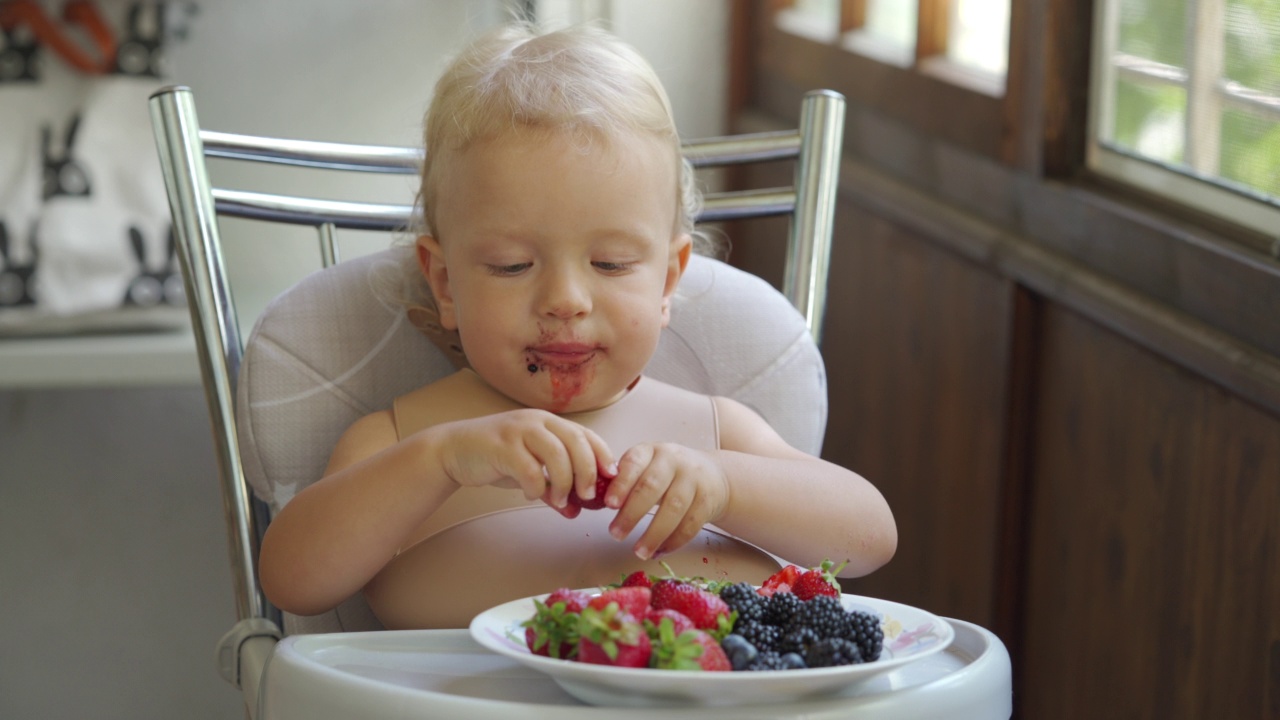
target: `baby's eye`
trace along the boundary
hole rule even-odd
[[[492,275],[499,276],[511,276],[516,275],[531,267],[532,263],[525,262],[507,265],[499,265],[489,264],[485,266],[487,271]]]
[[[603,272],[613,274],[622,273],[632,268],[633,263],[629,262],[593,261],[592,265]]]

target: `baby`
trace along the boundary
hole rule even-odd
[[[452,62],[438,83],[427,117],[420,196],[424,225],[415,250],[444,328],[458,333],[469,367],[397,399],[392,408],[361,418],[341,436],[322,479],[298,494],[273,521],[261,547],[262,588],[278,607],[298,615],[325,612],[360,590],[386,627],[464,627],[475,614],[497,603],[566,586],[594,587],[663,559],[679,572],[759,582],[777,568],[777,557],[808,566],[830,557],[849,577],[869,573],[889,560],[896,548],[896,525],[882,496],[865,478],[789,446],[761,417],[734,400],[691,393],[642,375],[669,318],[672,299],[690,256],[698,198],[664,90],[649,65],[632,49],[604,31],[582,26],[544,35],[513,25],[481,39]]]

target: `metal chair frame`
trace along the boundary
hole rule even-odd
[[[192,90],[178,85],[158,90],[150,99],[151,116],[171,210],[178,256],[187,293],[200,367],[213,429],[226,520],[238,624],[219,644],[218,659],[224,678],[241,689],[252,708],[260,673],[282,628],[279,612],[266,600],[257,581],[257,552],[270,515],[265,504],[253,497],[241,464],[233,401],[243,348],[233,297],[224,266],[217,215],[314,226],[319,231],[321,260],[326,267],[339,261],[335,229],[396,231],[407,227],[414,211],[413,206],[346,202],[216,188],[211,185],[204,158],[211,157],[337,170],[415,175],[423,156],[420,149],[307,141],[214,132],[200,128]],[[804,96],[798,129],[697,140],[685,143],[682,150],[696,169],[789,159],[797,161],[793,187],[707,194],[700,223],[782,215],[791,216],[783,293],[799,309],[816,341],[820,341],[834,215],[845,104],[840,94],[820,89]]]

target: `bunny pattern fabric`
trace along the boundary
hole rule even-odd
[[[189,20],[193,4],[136,0],[4,0],[0,2],[0,146],[0,334],[24,334],[89,329],[178,326],[186,322],[185,298],[176,262],[168,209],[147,110],[147,97],[166,82],[165,46]]]

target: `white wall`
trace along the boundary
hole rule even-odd
[[[174,48],[175,81],[193,87],[203,126],[226,131],[356,143],[418,145],[421,121],[444,56],[452,55],[470,37],[503,20],[507,12],[501,0],[462,3],[445,0],[379,0],[359,3],[294,0],[222,0],[204,5],[189,41]],[[686,138],[722,134],[724,125],[727,0],[621,0],[586,2],[557,3],[573,7],[561,19],[598,18],[649,58],[669,91],[680,130]],[[252,320],[273,294],[320,266],[311,229],[270,230],[256,223],[230,220],[224,227],[230,272],[241,281],[235,294],[242,313]],[[349,196],[401,203],[412,203],[415,189],[413,177],[358,179],[350,174],[303,180],[296,170],[212,163],[220,182],[279,192],[281,183],[334,197]],[[345,255],[361,254],[386,246],[386,237],[353,233],[342,244]]]

